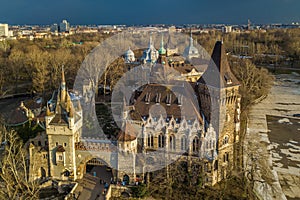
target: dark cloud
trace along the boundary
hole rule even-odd
[[[72,24],[143,24],[166,23],[172,24],[193,23],[226,23],[230,24],[243,23],[249,18],[255,23],[269,23],[280,22],[287,23],[300,21],[300,0],[253,0],[249,1],[239,0],[213,0],[215,1],[207,0],[150,0],[146,1],[126,0],[111,0],[109,1],[99,0],[10,0],[10,1],[1,2],[0,22],[6,22],[12,24],[50,24],[65,19],[69,20]]]

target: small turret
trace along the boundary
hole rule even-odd
[[[77,107],[78,111],[82,111],[82,109],[81,105],[80,100],[77,100]]]
[[[166,49],[164,47],[163,35],[162,33],[161,41],[161,45],[159,50],[158,51],[160,55],[165,54],[166,54]]]
[[[50,116],[52,114],[50,110],[48,105],[46,105],[46,116]]]

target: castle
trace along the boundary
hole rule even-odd
[[[240,112],[240,106],[239,83],[231,71],[227,61],[224,47],[221,41],[216,42],[211,58],[206,70],[203,74],[194,69],[192,65],[184,61],[199,57],[198,49],[193,46],[192,36],[189,45],[184,52],[183,56],[175,55],[176,49],[164,49],[163,38],[159,51],[155,49],[151,39],[139,63],[151,63],[151,67],[147,73],[154,74],[158,71],[163,71],[167,68],[176,68],[185,72],[174,79],[181,80],[180,84],[175,84],[171,81],[164,85],[153,82],[145,83],[143,87],[136,90],[123,106],[123,113],[122,128],[115,142],[103,139],[82,137],[83,113],[79,99],[70,93],[67,89],[63,69],[60,87],[53,95],[47,104],[45,120],[45,133],[32,140],[29,147],[30,157],[30,176],[31,180],[48,177],[60,180],[76,180],[82,178],[87,164],[106,165],[113,168],[114,180],[125,179],[129,182],[134,182],[138,178],[149,181],[151,173],[166,166],[177,159],[196,160],[200,161],[205,185],[213,185],[225,178],[236,166],[236,144],[239,140]],[[124,56],[125,61],[128,65],[137,62],[133,51],[129,49]]]

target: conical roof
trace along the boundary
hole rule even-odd
[[[226,55],[225,49],[222,41],[217,41],[214,48],[209,65],[204,73],[197,82],[218,88],[222,88],[234,86],[240,84],[239,82],[234,75],[231,70]]]
[[[130,123],[126,121],[124,125],[125,126],[124,128],[124,132],[122,129],[119,133],[117,137],[118,141],[121,142],[133,141],[134,140],[137,138],[138,132]]]
[[[159,50],[158,51],[160,55],[165,54],[166,54],[166,49],[164,47],[163,34],[161,40],[161,45]]]

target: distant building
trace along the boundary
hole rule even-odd
[[[54,23],[56,24],[51,25],[50,30],[51,32],[55,32],[54,33],[59,31],[59,29],[58,24]]]
[[[7,37],[8,37],[9,33],[8,28],[8,24],[0,24],[0,37],[4,36]]]
[[[248,19],[247,24],[247,30],[251,30],[251,23],[250,19]]]
[[[232,26],[225,26],[223,27],[222,28],[222,32],[224,33],[228,33],[232,32]]]
[[[59,29],[60,32],[68,32],[70,29],[70,25],[68,21],[67,20],[63,20],[60,24]]]

